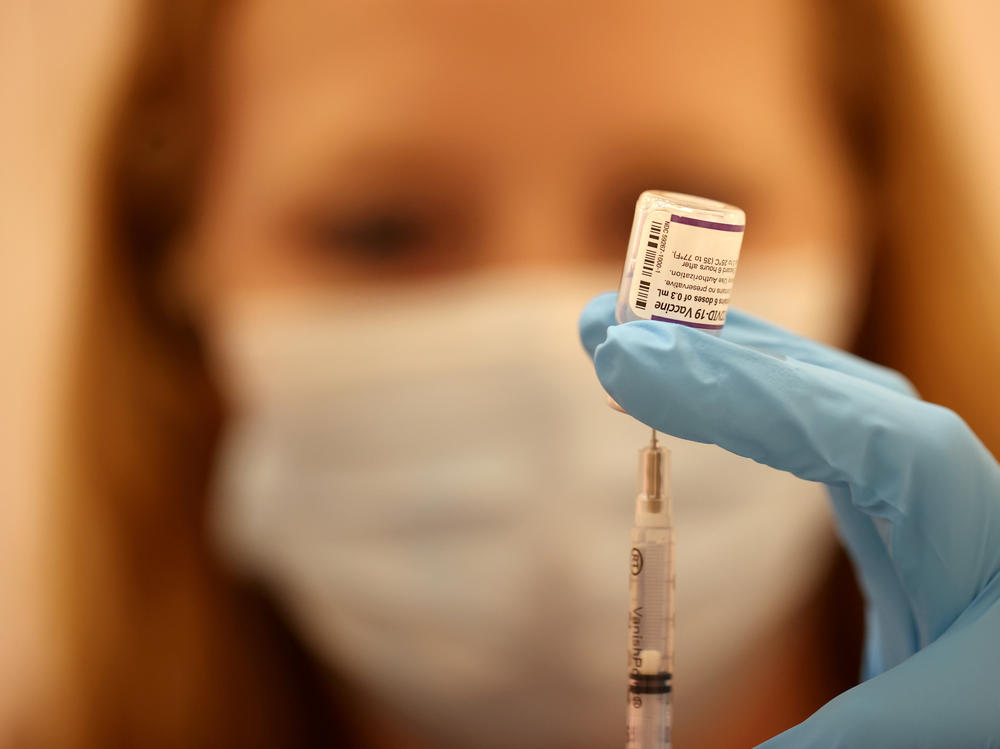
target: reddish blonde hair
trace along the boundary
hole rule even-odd
[[[69,397],[54,555],[56,616],[64,623],[55,719],[42,728],[46,744],[88,747],[131,746],[295,746],[316,743],[331,744],[339,732],[325,686],[265,598],[233,581],[212,554],[205,533],[206,490],[222,416],[219,399],[205,368],[198,333],[172,301],[162,279],[165,258],[190,227],[199,201],[200,167],[211,144],[210,79],[213,34],[227,11],[222,2],[147,2],[136,53],[98,156],[95,190],[96,233],[87,258]]]

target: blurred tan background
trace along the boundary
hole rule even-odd
[[[3,344],[0,384],[0,727],[9,723],[45,680],[49,620],[40,613],[42,569],[36,539],[46,520],[52,435],[78,271],[79,239],[87,230],[82,198],[89,186],[91,145],[127,51],[135,8],[129,0],[92,0],[88,3],[11,0],[0,5],[0,165],[0,322]],[[992,243],[983,256],[984,272],[1000,278],[1000,90],[997,85],[1000,51],[994,36],[1000,25],[1000,5],[986,0],[886,0],[902,34],[917,49],[939,128],[975,203],[971,208],[992,231]],[[987,327],[980,335],[997,336],[997,331]],[[995,373],[983,373],[987,381],[996,382]],[[939,197],[946,212],[948,194]]]

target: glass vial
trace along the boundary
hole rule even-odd
[[[652,190],[643,192],[638,199],[616,306],[616,318],[619,323],[642,319],[667,321],[718,333],[724,325],[745,227],[745,214],[741,209],[718,201],[679,193]]]

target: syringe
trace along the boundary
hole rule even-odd
[[[671,745],[671,679],[673,662],[674,593],[672,507],[669,483],[669,452],[658,445],[654,429],[651,444],[640,450],[639,473],[634,525],[631,532],[630,575],[630,600],[628,622],[628,699],[626,733],[626,749],[668,749]]]

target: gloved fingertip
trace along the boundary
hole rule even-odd
[[[615,292],[606,292],[592,299],[584,308],[579,319],[579,334],[582,345],[589,355],[593,357],[597,347],[605,340],[609,327],[616,325],[615,314],[615,306],[617,296]]]
[[[918,390],[911,380],[900,372],[887,368],[881,369],[885,374],[889,382],[888,386],[895,391],[908,395],[914,398],[920,399],[920,394]]]
[[[635,321],[608,328],[606,339],[595,349],[594,362],[598,378],[604,388],[626,411],[642,420],[644,415],[637,415],[636,409],[644,411],[643,405],[648,399],[649,393],[657,391],[664,377],[663,362],[677,344],[677,327],[649,321]]]

